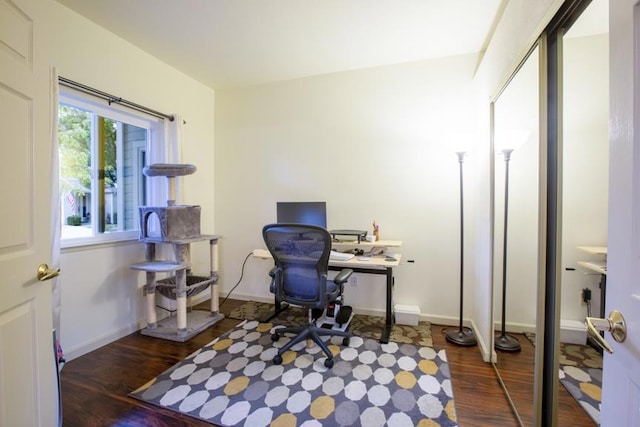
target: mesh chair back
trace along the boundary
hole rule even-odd
[[[274,279],[276,297],[283,301],[310,308],[323,307],[327,305],[327,277],[328,265],[331,248],[331,236],[327,230],[319,226],[300,224],[270,224],[263,227],[263,236],[265,243],[275,262],[276,268]]]

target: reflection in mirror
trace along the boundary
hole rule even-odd
[[[518,130],[501,130],[495,133],[494,141],[497,151],[501,153],[504,160],[504,190],[502,240],[502,296],[500,332],[496,336],[494,342],[495,349],[501,351],[512,352],[521,351],[521,346],[517,337],[506,333],[506,304],[508,252],[508,236],[509,200],[509,167],[512,153],[517,148],[526,143],[529,138],[529,131],[522,129]]]
[[[604,318],[604,301],[606,285],[607,212],[608,196],[608,98],[608,5],[606,0],[594,0],[563,37],[563,162],[562,171],[563,189],[561,305],[560,344],[560,382],[594,422],[599,423],[600,394],[602,377],[602,355],[588,343],[584,323],[585,316]],[[559,420],[568,420],[573,416],[562,413],[566,405],[559,405]]]
[[[562,111],[558,118],[562,128],[562,143],[559,158],[562,187],[561,194],[561,227],[562,261],[559,348],[553,350],[559,351],[558,425],[567,426],[597,425],[599,418],[600,383],[602,376],[600,355],[587,341],[583,323],[585,316],[604,317],[604,299],[606,295],[606,269],[608,178],[608,6],[607,0],[594,0],[565,34],[562,41]],[[494,103],[495,181],[494,315],[497,335],[501,336],[503,323],[507,332],[517,338],[522,351],[497,351],[496,368],[522,425],[533,425],[533,394],[536,297],[537,277],[537,199],[538,191],[537,170],[538,160],[538,56],[533,52]],[[498,146],[500,133],[531,130],[531,135],[522,146],[512,152],[509,160],[508,227],[506,231],[506,256],[502,256],[505,228],[503,223],[505,165]],[[506,287],[506,298],[501,299],[503,283]],[[506,272],[501,276],[503,261]]]
[[[517,414],[525,426],[533,423],[533,386],[535,353],[532,341],[536,323],[536,301],[538,281],[538,268],[539,120],[539,50],[536,46],[494,103],[493,128],[495,156],[494,185],[494,284],[494,322],[496,331],[495,346],[497,353],[496,367],[509,394],[526,398],[513,399]]]

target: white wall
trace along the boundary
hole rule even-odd
[[[563,215],[563,233],[561,315],[562,319],[583,320],[587,313],[587,307],[580,302],[581,289],[586,288],[592,289],[592,316],[599,317],[600,303],[599,276],[577,265],[579,260],[597,260],[602,261],[602,257],[594,256],[578,249],[577,246],[607,246],[609,154],[608,131],[609,110],[608,33],[592,36],[566,39],[564,43],[564,100],[565,104],[564,117]],[[574,268],[577,270],[565,270],[565,268]]]
[[[403,240],[404,263],[396,270],[395,303],[418,305],[422,313],[432,320],[455,324],[458,317],[459,279],[459,204],[458,160],[447,140],[455,133],[474,130],[472,75],[477,60],[474,55],[333,74],[253,87],[216,91],[216,228],[224,237],[222,255],[222,287],[227,293],[238,280],[244,258],[253,248],[264,248],[260,231],[264,224],[275,221],[276,201],[327,201],[329,228],[370,230],[373,219],[380,224],[381,238]],[[384,311],[385,293],[383,276],[359,276],[357,287],[347,286],[346,299],[356,310],[380,312]],[[247,263],[244,279],[233,295],[240,298],[273,300],[268,290],[269,262],[250,258]],[[469,166],[467,194],[473,194],[473,171]],[[471,207],[467,206],[467,217],[473,218]],[[470,302],[473,298],[472,289],[466,295]]]
[[[184,178],[181,203],[202,205],[202,231],[208,233],[215,233],[213,177],[214,157],[214,94],[212,90],[94,24],[54,1],[48,1],[42,5],[49,8],[49,62],[56,67],[60,75],[165,113],[182,115],[187,122],[183,134],[182,162],[195,164],[198,168],[196,174]],[[62,292],[61,343],[69,359],[138,329],[144,317],[141,285],[145,276],[128,268],[129,264],[145,259],[142,244],[133,243],[113,244],[62,251],[60,266],[63,273],[60,278]],[[208,272],[208,244],[194,249],[193,258],[195,272]]]

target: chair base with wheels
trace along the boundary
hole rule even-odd
[[[277,365],[281,364],[283,360],[281,355],[300,342],[309,339],[318,345],[326,355],[324,363],[325,367],[332,368],[334,362],[333,355],[322,338],[324,336],[339,336],[343,337],[342,344],[347,347],[350,342],[350,333],[346,331],[339,331],[316,326],[316,319],[312,318],[307,325],[300,327],[288,327],[275,329],[271,337],[273,342],[277,342],[280,338],[286,334],[297,334],[291,340],[278,350],[278,354],[273,358],[273,362]]]

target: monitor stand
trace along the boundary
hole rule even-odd
[[[334,241],[337,240],[336,236],[353,236],[357,237],[357,240],[358,244],[362,242],[360,241],[365,238],[367,233],[366,231],[358,230],[330,230],[330,233]]]

